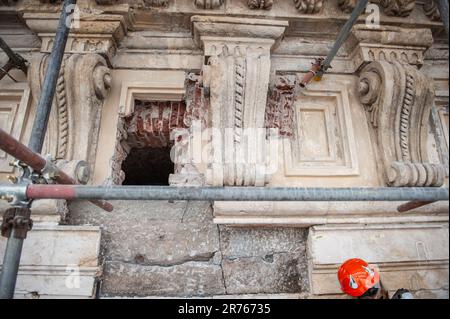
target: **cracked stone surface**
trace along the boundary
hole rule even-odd
[[[103,272],[100,278],[100,295],[108,297],[121,296],[208,296],[229,294],[290,293],[307,292],[306,253],[306,230],[295,228],[232,228],[214,225],[212,209],[209,203],[195,202],[111,201],[115,208],[114,213],[106,213],[94,206],[84,202],[74,202],[69,205],[70,212],[68,220],[70,224],[97,225],[102,228],[102,252]]]
[[[230,294],[267,293],[292,293],[307,292],[308,282],[306,252],[306,244],[307,230],[296,228],[237,228],[221,227],[221,250],[223,258],[222,264],[227,291]]]

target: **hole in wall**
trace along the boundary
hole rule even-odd
[[[149,147],[143,148],[132,148],[122,164],[122,169],[125,174],[125,179],[122,184],[125,185],[168,185],[169,175],[174,173],[174,163],[171,161],[170,154],[171,147],[159,147],[157,148]]]
[[[170,135],[173,129],[178,128],[184,128],[184,116],[186,109],[184,101],[178,102],[169,101],[159,102],[136,100],[133,114],[123,119],[123,134],[118,145],[120,152],[124,156],[119,156],[120,160],[116,165],[122,172],[114,182],[119,184],[128,185],[169,185],[169,176],[175,172],[175,165],[172,161],[170,155],[174,141],[171,140]]]

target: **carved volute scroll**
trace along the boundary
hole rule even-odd
[[[405,186],[443,186],[445,174],[444,165],[428,163],[427,142],[428,126],[431,108],[434,98],[434,90],[430,80],[413,66],[398,62],[379,61],[371,63],[364,68],[360,76],[360,86],[359,91],[362,102],[369,114],[371,123],[376,132],[378,148],[383,163],[386,183],[390,186],[398,187]]]
[[[49,153],[56,159],[74,160],[85,160],[89,163],[94,163],[102,104],[108,93],[111,81],[111,75],[104,58],[96,54],[75,54],[65,56],[59,75],[47,133],[44,152]],[[29,80],[35,107],[39,97],[48,61],[49,54],[41,54],[33,61],[30,73]]]

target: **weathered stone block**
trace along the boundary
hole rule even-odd
[[[224,257],[228,258],[232,258],[256,256],[264,256],[268,254],[279,253],[286,253],[299,254],[305,251],[305,247],[307,230],[296,228],[239,228],[221,227],[221,250]]]
[[[104,236],[103,246],[106,260],[117,260],[141,264],[173,265],[188,261],[203,261],[211,259],[219,249],[218,228],[213,224],[211,210],[209,205],[198,205],[185,202],[177,202],[173,203],[144,201],[124,202],[117,201],[113,203],[115,209],[113,214],[100,212],[90,204],[71,204],[72,215],[71,223],[87,223],[101,226]]]
[[[273,293],[291,293],[303,291],[302,287],[305,276],[301,266],[302,262],[302,256],[283,253],[281,254],[270,254],[260,257],[244,257],[233,259],[224,259],[222,264],[227,291],[227,293],[234,294]]]
[[[101,287],[101,291],[102,295],[110,296],[114,295],[121,296],[133,295],[131,296],[203,296],[226,293],[223,283],[221,267],[208,262],[189,262],[171,267],[151,266],[146,266],[117,262],[108,262],[105,264],[104,277]]]
[[[273,228],[261,229],[221,227],[221,250],[223,258],[222,265],[228,294],[279,293],[299,293],[307,290],[306,255],[306,230],[291,228]]]

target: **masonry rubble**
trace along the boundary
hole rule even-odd
[[[58,82],[43,153],[52,155],[62,168],[81,183],[111,185],[127,183],[125,164],[135,150],[172,148],[174,164],[165,181],[172,186],[321,187],[448,187],[448,40],[437,9],[431,1],[409,0],[372,1],[380,13],[380,26],[365,23],[369,12],[361,17],[323,79],[301,90],[298,83],[315,58],[325,56],[356,2],[348,0],[95,0],[78,0],[76,28],[70,33]],[[400,215],[395,208],[401,203],[376,202],[174,202],[116,201],[114,214],[103,212],[87,202],[35,201],[32,208],[35,225],[25,243],[15,297],[24,298],[202,297],[343,298],[335,274],[339,265],[348,258],[358,257],[378,266],[389,291],[407,287],[418,298],[448,298],[448,203],[438,202]],[[0,37],[30,62],[30,72],[10,71],[18,83],[6,77],[0,83],[0,127],[27,144],[58,20],[61,1],[5,0],[0,1]],[[14,173],[9,155],[0,153],[0,181]],[[139,162],[150,171],[168,157],[153,157]],[[250,130],[277,129],[276,140],[265,130],[263,135],[246,135]],[[69,280],[75,270],[80,274],[78,286]],[[0,238],[0,265],[7,240]],[[0,66],[6,62],[6,56],[0,53]],[[0,212],[9,207],[1,202]],[[249,154],[253,161],[241,161]]]

